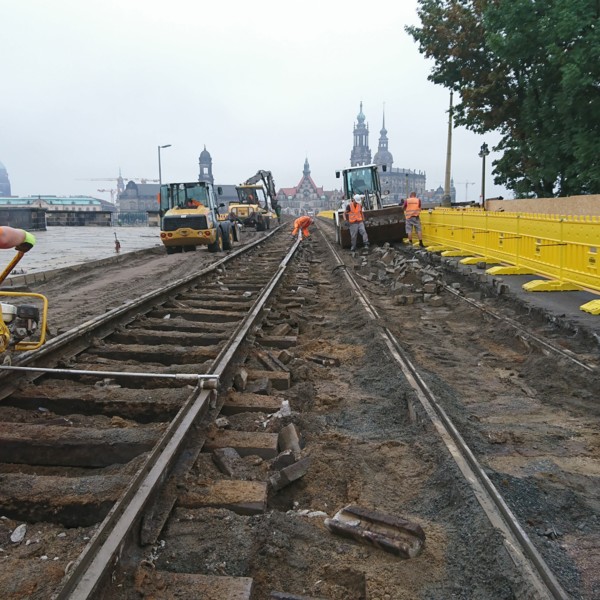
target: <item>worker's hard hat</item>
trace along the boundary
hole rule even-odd
[[[362,204],[362,203],[364,196],[363,196],[359,194],[355,194],[353,197],[353,200],[357,203]]]

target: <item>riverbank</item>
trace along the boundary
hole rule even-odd
[[[12,276],[29,275],[78,265],[152,248],[162,248],[158,228],[140,227],[51,227],[46,231],[35,232],[36,246],[22,258]],[[7,265],[12,257],[9,252],[5,252],[3,260]],[[115,249],[115,239],[120,242],[120,251],[118,255]]]

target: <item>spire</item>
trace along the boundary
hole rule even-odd
[[[304,164],[303,174],[305,177],[309,177],[311,172],[310,169],[308,159],[306,156]]]
[[[373,159],[378,166],[385,165],[390,172],[392,169],[393,161],[393,157],[388,148],[388,144],[387,131],[385,127],[385,102],[383,108],[383,115],[382,128],[380,131],[380,136],[378,144],[378,150]]]
[[[361,100],[360,105],[360,110],[358,116],[357,114],[357,119],[360,124],[364,123],[365,119],[365,115],[363,113],[363,103]]]
[[[353,148],[351,152],[350,161],[351,166],[366,165],[371,163],[371,152],[368,145],[368,141],[369,129],[368,124],[365,124],[365,116],[363,112],[363,103],[361,100],[359,113],[357,116],[357,123],[355,123],[353,134],[354,138]]]

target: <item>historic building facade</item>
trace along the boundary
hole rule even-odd
[[[351,152],[350,161],[351,166],[374,164],[378,165],[383,195],[385,204],[396,204],[408,196],[411,191],[415,191],[419,197],[424,194],[426,187],[426,176],[424,172],[402,168],[393,168],[393,154],[389,151],[389,142],[385,125],[385,112],[383,116],[383,121],[378,144],[378,149],[373,159],[369,145],[369,128],[365,121],[362,101],[354,128],[353,135],[354,144]],[[383,168],[385,164],[385,172]]]
[[[289,188],[280,188],[276,197],[283,210],[286,214],[296,215],[307,214],[315,214],[322,210],[331,210],[336,208],[340,205],[342,198],[342,194],[339,190],[327,191],[321,187],[317,186],[312,178],[308,158],[306,158],[304,163],[303,174],[297,186]]]
[[[354,125],[353,136],[353,146],[350,157],[351,166],[374,164],[378,165],[384,201],[385,204],[396,204],[407,197],[410,192],[415,191],[418,197],[431,202],[438,200],[438,190],[426,190],[426,172],[404,168],[395,168],[393,156],[389,149],[388,131],[385,126],[385,114],[384,112],[377,151],[373,157],[369,146],[369,127],[365,120],[362,101],[357,119]],[[456,191],[452,182],[451,189],[451,196],[454,202]],[[385,164],[385,172],[383,168]]]

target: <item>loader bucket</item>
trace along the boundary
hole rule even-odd
[[[400,242],[406,237],[404,213],[403,209],[399,206],[390,206],[375,210],[364,210],[365,224],[370,244]],[[339,240],[342,248],[351,248],[350,230],[342,225],[339,230]],[[363,244],[360,235],[358,237],[358,245]]]

